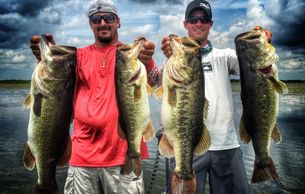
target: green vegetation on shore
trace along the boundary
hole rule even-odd
[[[32,81],[28,80],[0,80],[0,88],[8,89],[21,88],[30,88],[30,82]]]
[[[0,88],[8,89],[21,88],[29,88],[30,86],[30,80],[0,80]],[[305,94],[305,81],[297,80],[287,80],[283,82],[285,82],[289,90],[289,94],[293,94],[295,93],[299,94],[300,93]],[[233,93],[234,92],[239,92],[240,90],[240,85],[239,80],[231,80]]]

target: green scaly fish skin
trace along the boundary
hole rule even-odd
[[[243,109],[242,117],[240,123],[240,137],[243,142],[248,143],[252,140],[253,147],[255,152],[255,161],[252,179],[252,183],[261,182],[272,179],[275,180],[279,180],[278,174],[270,155],[270,139],[273,138],[277,144],[281,142],[281,136],[279,130],[276,124],[276,119],[278,114],[279,98],[279,94],[287,92],[287,88],[285,84],[278,79],[278,70],[275,64],[278,58],[275,52],[275,48],[269,43],[266,35],[263,29],[256,29],[251,31],[240,34],[235,39],[236,49],[240,67],[241,98]]]
[[[207,151],[210,145],[210,137],[204,122],[207,112],[207,102],[205,98],[203,69],[201,65],[199,53],[200,46],[199,42],[187,37],[182,38],[175,35],[170,35],[170,43],[173,53],[170,58],[166,61],[163,72],[162,87],[158,88],[155,94],[157,97],[162,95],[161,124],[164,128],[164,133],[160,140],[159,149],[161,154],[169,158],[175,157],[176,165],[172,180],[172,193],[196,193],[196,179],[192,169],[192,162],[194,153],[198,155],[203,154]]]
[[[42,60],[36,66],[32,76],[30,93],[24,102],[24,106],[30,109],[30,115],[28,127],[28,140],[26,144],[24,155],[24,165],[28,170],[33,170],[36,164],[38,179],[34,192],[48,194],[58,193],[58,188],[55,177],[56,173],[56,166],[62,166],[69,160],[71,153],[71,145],[69,132],[70,124],[72,119],[73,105],[74,85],[75,79],[76,51],[75,47],[52,45],[43,34],[40,47]]]
[[[132,171],[135,175],[140,176],[142,172],[141,154],[140,149],[142,138],[146,142],[150,141],[154,136],[154,131],[153,126],[150,120],[150,110],[148,98],[148,95],[150,88],[147,82],[147,77],[146,68],[138,58],[139,53],[143,46],[145,39],[141,38],[133,44],[121,45],[117,46],[117,56],[115,77],[116,81],[116,92],[119,111],[119,119],[120,131],[119,129],[120,136],[126,138],[128,143],[128,147],[125,164],[122,170],[122,174],[130,174]]]

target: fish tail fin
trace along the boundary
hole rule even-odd
[[[251,182],[253,183],[257,183],[262,182],[269,180],[274,180],[278,181],[279,179],[279,177],[274,164],[271,158],[269,156],[266,161],[266,159],[262,162],[259,160],[255,159],[255,161],[253,173]]]
[[[34,194],[59,194],[58,186],[56,182],[54,182],[54,184],[46,186],[41,186],[37,184],[36,185],[34,190]]]
[[[133,158],[129,157],[131,156],[126,155],[125,163],[122,170],[123,172],[121,173],[125,174],[129,174],[133,171],[135,175],[139,177],[142,173],[142,163],[141,158],[140,156]]]
[[[172,180],[172,194],[195,194],[196,192],[196,179],[195,175],[188,179],[183,179],[179,178],[179,176],[174,172]]]

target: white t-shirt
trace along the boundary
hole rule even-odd
[[[207,119],[207,127],[209,131],[211,138],[211,145],[209,150],[221,150],[230,149],[234,148],[239,147],[239,144],[235,128],[234,120],[233,99],[231,86],[229,78],[230,74],[239,74],[239,69],[238,62],[235,50],[231,49],[220,49],[215,48],[208,54],[202,56],[202,63],[204,72],[205,82],[205,95],[209,102],[209,109]]]

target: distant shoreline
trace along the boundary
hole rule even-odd
[[[0,89],[7,89],[26,88],[30,88],[30,80],[0,80]],[[282,80],[288,86],[289,92],[288,94],[297,94],[301,93],[305,94],[305,80]],[[240,91],[240,87],[239,80],[231,80],[233,93],[234,92],[238,92]]]

